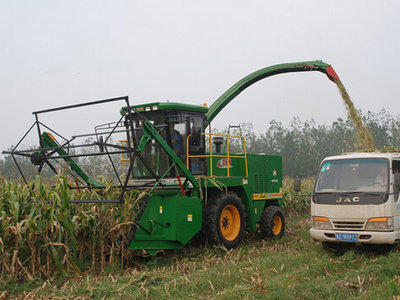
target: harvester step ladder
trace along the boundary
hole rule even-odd
[[[231,131],[231,128],[237,129],[239,130],[239,134],[236,135],[243,136],[242,134],[242,130],[240,125],[230,125],[230,123],[227,131],[227,135],[229,136]],[[224,152],[228,151],[227,150],[226,147],[227,149],[227,144],[225,141],[224,146]]]

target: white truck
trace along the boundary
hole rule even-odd
[[[400,177],[400,153],[350,153],[326,158],[322,161],[316,180],[311,201],[311,212],[312,226],[310,233],[313,239],[324,243],[328,246],[338,246],[342,243],[352,243],[356,242],[370,244],[397,244],[400,240],[400,203],[399,199]]]

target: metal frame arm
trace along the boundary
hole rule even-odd
[[[330,80],[334,81],[339,78],[330,65],[319,60],[313,61],[290,63],[278,64],[261,69],[250,74],[239,81],[235,84],[222,95],[210,106],[208,111],[206,114],[206,118],[205,127],[207,127],[220,111],[245,89],[258,81],[271,76],[284,73],[294,72],[315,71],[319,71],[325,73]]]

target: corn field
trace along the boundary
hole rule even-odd
[[[31,280],[35,277],[47,278],[70,273],[96,272],[103,271],[107,265],[116,265],[123,266],[130,263],[138,253],[132,250],[125,249],[135,216],[137,192],[133,191],[125,197],[123,205],[101,204],[71,204],[68,200],[77,199],[83,200],[104,198],[111,199],[117,199],[119,192],[107,187],[103,192],[73,190],[69,189],[67,180],[65,176],[60,175],[55,178],[55,184],[52,188],[48,183],[43,183],[38,176],[34,182],[34,190],[22,184],[0,178],[0,278],[5,278],[19,280]],[[287,178],[284,181],[284,206],[287,214],[303,214],[309,211],[309,197],[297,196],[293,191],[293,179]],[[312,188],[312,179],[303,182],[302,193],[310,193]]]
[[[136,192],[126,196],[124,205],[96,204],[70,204],[68,200],[77,199],[86,200],[104,197],[110,199],[117,199],[118,193],[109,188],[105,189],[100,196],[96,191],[87,191],[69,190],[65,176],[58,176],[54,188],[42,183],[39,177],[34,181],[35,187],[33,191],[27,186],[0,178],[0,276],[18,279],[26,279],[31,280],[35,277],[49,278],[56,275],[61,275],[68,272],[78,272],[90,270],[103,270],[107,264],[124,264],[132,256],[132,251],[127,251],[125,246],[134,218]]]
[[[302,180],[301,187],[301,191],[297,193],[293,190],[294,183],[294,179],[290,177],[285,177],[283,180],[284,208],[285,214],[289,216],[298,216],[310,213],[310,206],[311,196],[314,184],[314,177],[308,177]]]

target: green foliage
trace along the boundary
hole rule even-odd
[[[0,278],[29,279],[36,277],[49,278],[53,276],[88,268],[93,270],[104,269],[106,262],[110,265],[126,261],[133,252],[127,252],[125,246],[134,216],[136,195],[134,191],[125,197],[125,204],[121,206],[112,206],[105,204],[92,205],[88,204],[70,204],[68,200],[77,199],[83,200],[94,199],[117,199],[118,191],[110,189],[110,183],[104,192],[70,190],[66,177],[61,175],[54,179],[56,183],[53,188],[42,182],[40,176],[35,179],[35,187],[33,191],[27,186],[0,178]]]
[[[107,155],[100,156],[90,156],[76,157],[72,159],[82,168],[82,170],[92,178],[97,178],[100,180],[115,178],[115,173]],[[4,177],[13,180],[22,180],[20,173],[11,155],[0,155],[0,174]],[[26,180],[30,181],[35,179],[35,177],[38,173],[38,166],[33,165],[29,157],[15,155],[15,159],[25,176]],[[74,148],[68,149],[69,155],[88,155],[99,151],[97,146],[87,146],[82,148],[76,149]],[[59,160],[51,160],[52,164],[58,172],[71,169],[64,160],[57,159]],[[110,156],[117,170],[118,174],[122,174],[122,170],[121,155],[111,154]],[[50,179],[55,175],[48,165],[44,163],[40,175],[45,178]],[[89,138],[81,143],[89,145],[94,143],[93,138]],[[20,146],[17,150],[30,150],[35,149],[32,147],[26,147]],[[110,139],[110,143],[115,143],[111,137]],[[8,150],[12,151],[12,147]]]
[[[150,259],[138,256],[133,251],[124,249],[124,242],[134,216],[135,205],[134,194],[126,198],[123,206],[70,204],[67,208],[61,197],[84,199],[99,197],[115,198],[117,192],[111,189],[109,182],[102,196],[90,191],[79,192],[68,189],[64,176],[59,176],[53,189],[43,183],[39,177],[35,179],[36,192],[31,192],[27,187],[0,178],[0,297],[51,298],[93,297],[97,298],[122,297],[132,298],[155,297],[235,297],[306,298],[389,297],[400,294],[398,271],[400,267],[399,252],[358,246],[346,247],[341,252],[331,252],[323,249],[320,244],[310,240],[308,231],[310,224],[308,214],[310,198],[302,195],[312,193],[313,178],[303,180],[301,193],[293,193],[293,178],[284,178],[284,202],[287,219],[287,228],[282,240],[260,240],[250,233],[238,248],[228,251],[222,247],[199,247],[188,245],[182,250],[168,251],[161,256]]]
[[[303,179],[301,185],[301,189],[298,193],[293,190],[294,184],[294,179],[289,177],[285,177],[283,181],[283,192],[284,196],[283,201],[284,205],[285,215],[298,216],[306,214],[310,212],[311,196],[314,184],[315,179],[312,177],[308,177]]]
[[[349,118],[345,119],[339,118],[330,125],[321,125],[312,120],[302,121],[296,116],[286,128],[281,122],[274,120],[270,122],[262,133],[256,135],[252,123],[245,123],[241,124],[242,133],[245,137],[249,153],[255,153],[278,154],[283,156],[283,173],[287,176],[314,176],[322,159],[328,156],[342,154],[340,153],[363,150],[363,145],[357,138],[357,131],[352,120]],[[371,133],[376,149],[382,150],[387,149],[398,149],[400,146],[400,116],[394,117],[388,112],[384,110],[377,113],[369,111],[364,115],[359,112],[367,129]],[[232,148],[233,151],[240,149],[240,145],[233,143]],[[227,128],[223,132],[227,133]]]
[[[107,269],[101,274],[85,274],[68,278],[56,277],[43,281],[38,279],[32,282],[19,283],[9,281],[0,284],[0,294],[5,297],[46,298],[177,298],[256,298],[289,299],[331,298],[338,299],[356,298],[387,299],[397,298],[400,294],[400,278],[399,273],[400,263],[399,252],[361,246],[349,246],[338,252],[324,250],[320,243],[314,242],[310,239],[308,231],[310,223],[308,217],[288,218],[286,234],[280,240],[261,240],[249,235],[238,248],[228,251],[223,248],[201,248],[189,245],[183,250],[167,252],[165,255],[132,263],[124,270],[120,268]]]
[[[117,199],[119,192],[111,188],[111,183],[105,183],[107,187],[103,192],[71,190],[68,186],[67,177],[60,175],[54,179],[56,183],[54,187],[42,182],[42,177],[36,177],[34,183],[36,189],[32,190],[27,186],[0,178],[0,278],[26,279],[30,280],[34,277],[50,278],[56,275],[60,275],[78,271],[93,270],[103,270],[107,265],[122,264],[134,256],[136,252],[124,249],[127,240],[129,231],[133,224],[137,194],[132,193],[126,197],[124,205],[94,204],[69,204],[71,199]],[[306,212],[309,208],[309,197],[299,196],[292,191],[293,179],[286,178],[284,182],[284,202],[286,214],[297,215]],[[312,178],[303,182],[303,193],[311,193],[312,185]]]
[[[241,123],[241,130],[246,139],[248,153],[280,154],[283,158],[283,173],[287,176],[314,176],[321,161],[324,157],[353,151],[362,150],[353,121],[349,118],[344,119],[340,118],[328,125],[317,124],[314,120],[308,120],[302,121],[296,116],[287,127],[280,122],[273,119],[260,134],[256,134],[251,123]],[[357,112],[361,117],[364,124],[372,136],[376,149],[394,151],[400,149],[400,116],[394,116],[384,109],[377,113],[369,111],[365,114]],[[102,156],[74,159],[91,178],[113,178],[114,174],[106,156]],[[7,178],[17,180],[20,176],[11,156],[7,155],[0,159],[0,174]],[[18,157],[19,164],[29,180],[34,179],[36,170],[28,158]],[[230,142],[231,152],[242,152],[243,150],[240,140],[231,138]],[[113,156],[114,163],[117,167],[119,173],[121,173],[121,167],[120,156]],[[53,175],[50,169],[45,165],[41,175],[47,178]],[[82,154],[94,151],[90,148],[82,150]],[[231,134],[240,134],[239,130],[231,130]],[[218,132],[227,133],[227,128]],[[87,139],[87,143],[94,142]]]

